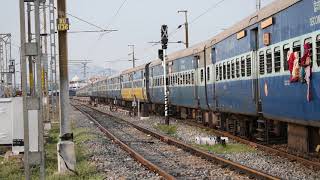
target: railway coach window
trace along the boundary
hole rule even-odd
[[[309,44],[310,48],[309,50],[311,55],[310,59],[311,57],[311,62],[313,62],[313,51],[312,38],[309,38],[305,39],[304,45],[305,44]]]
[[[288,59],[288,53],[290,50],[289,44],[287,44],[283,46],[283,61],[284,71],[285,71],[289,70]]]
[[[224,62],[223,67],[223,78],[225,81],[226,77],[226,64]]]
[[[170,85],[174,86],[175,84],[175,75],[173,73],[172,78],[172,84]]]
[[[220,65],[219,68],[219,80],[222,80],[222,73],[223,75],[222,69],[222,65]]]
[[[204,78],[204,70],[202,69],[201,68],[200,77],[201,82],[203,82]]]
[[[317,60],[316,61],[319,68],[320,66],[320,35],[318,35],[316,39],[316,56]]]
[[[293,52],[297,52],[298,53],[298,57],[300,60],[301,54],[301,45],[300,41],[295,41],[293,44]]]
[[[177,74],[175,74],[174,77],[174,84],[177,85]]]
[[[276,47],[274,50],[274,68],[275,72],[280,72],[281,66],[281,60],[280,47]]]
[[[191,83],[194,84],[195,83],[194,80],[194,72],[192,72],[191,77]]]
[[[231,78],[234,79],[235,77],[235,64],[233,59],[231,62]]]
[[[265,63],[265,58],[264,53],[262,50],[259,54],[259,69],[260,75],[263,75],[265,72],[265,64],[264,61]]]
[[[238,58],[236,60],[236,77],[239,78],[240,76],[240,62]]]
[[[266,56],[266,67],[268,75],[270,73],[272,73],[272,54],[270,48],[268,51],[267,49]]]
[[[245,65],[245,59],[243,56],[241,59],[241,76],[244,77],[245,77],[246,72]]]
[[[219,68],[217,64],[216,65],[216,81],[219,81]]]
[[[227,65],[227,79],[230,79],[230,75],[231,73],[230,70],[231,72],[230,67],[230,62],[228,62]]]
[[[251,69],[252,65],[251,67],[251,57],[249,54],[246,58],[247,73],[247,76],[250,77],[251,75],[252,70]]]

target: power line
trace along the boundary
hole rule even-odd
[[[81,31],[70,31],[67,33],[71,34],[70,33],[72,34],[83,33],[109,33],[114,32],[119,30],[83,30]]]
[[[70,13],[65,12],[65,14],[66,14],[76,19],[85,23],[89,25],[97,28],[101,30],[102,32],[109,31],[108,29],[103,29],[105,28],[98,26],[100,25],[93,24],[95,23],[89,22],[89,21],[74,15]],[[50,7],[50,5],[47,5],[47,7]],[[56,9],[58,8],[54,7],[52,8]]]
[[[112,20],[113,22],[118,15],[119,15],[120,11],[124,6],[127,1],[128,0],[124,0],[120,6],[117,10],[115,14],[112,18],[109,25],[106,27],[110,27],[110,25],[112,24]]]
[[[68,15],[74,18],[79,20],[80,21],[84,22],[88,24],[101,30],[105,30],[105,29],[88,21],[73,15],[69,13],[65,13]]]
[[[219,1],[216,3],[215,3],[211,6],[204,12],[202,13],[191,21],[190,24],[194,23],[196,21],[209,12],[213,9],[215,8],[223,2],[226,0],[221,0]]]
[[[226,0],[221,0],[217,2],[212,5],[206,10],[195,18],[193,19],[192,20],[189,24],[189,25],[192,24],[198,20],[203,16],[209,12],[213,9],[217,7]],[[168,37],[171,37],[177,33],[181,28],[182,27],[185,25],[183,24],[181,25],[180,25],[175,29],[169,33]],[[143,52],[144,51],[148,51],[154,48],[155,45],[158,45],[158,43],[153,43],[151,46],[151,47],[144,48]],[[146,57],[145,55],[144,57]]]
[[[128,0],[123,0],[123,1],[120,6],[117,10],[115,14],[112,17],[106,28],[107,30],[112,24],[112,23],[116,18],[119,14],[121,9],[122,9],[127,1]],[[88,55],[89,55],[91,51],[98,43],[98,41],[100,41],[103,37],[103,36],[107,34],[109,32],[104,33],[100,34],[100,36],[98,38],[93,44],[89,49],[88,47]]]
[[[119,8],[118,8],[116,12],[112,17],[110,21],[106,27],[107,30],[111,25],[112,23],[116,18],[119,14],[121,9],[122,9],[127,1],[128,0],[124,0],[121,4]],[[106,33],[102,34],[101,34],[99,38],[100,41],[102,38],[105,34]]]

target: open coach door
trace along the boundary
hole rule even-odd
[[[249,64],[247,60],[247,68],[251,68],[252,69],[251,72],[252,95],[252,99],[256,105],[256,113],[262,112],[261,111],[261,106],[259,92],[259,88],[258,71],[259,73],[258,64],[258,58],[259,40],[259,36],[258,27],[251,29],[250,36],[250,44],[252,52],[251,53],[251,67],[249,67]]]

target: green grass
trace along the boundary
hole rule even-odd
[[[168,125],[158,124],[153,127],[165,133],[166,134],[173,136],[176,134],[177,130],[177,126],[173,125]]]
[[[86,148],[82,148],[82,143],[88,141],[89,139],[96,138],[95,134],[90,134],[87,129],[74,129],[75,140],[74,138],[76,155],[77,160],[76,169],[79,175],[75,175],[71,174],[67,175],[61,175],[57,174],[57,156],[56,151],[57,145],[59,138],[59,129],[58,125],[53,125],[46,143],[45,147],[46,153],[46,179],[51,180],[88,180],[103,179],[103,176],[96,170],[95,166],[88,161],[88,158],[91,152]],[[17,160],[6,162],[0,157],[0,180],[5,179],[11,180],[25,179],[24,176],[23,164]],[[39,179],[39,167],[32,167],[32,179]]]
[[[220,154],[224,154],[239,153],[252,152],[256,151],[255,149],[249,146],[244,144],[235,143],[233,144],[228,144],[225,146],[220,145],[222,144],[210,145],[194,145],[197,147],[204,150],[217,153]]]

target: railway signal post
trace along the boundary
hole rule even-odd
[[[68,76],[68,56],[67,33],[68,29],[69,31],[69,26],[68,19],[66,15],[66,0],[58,0],[58,19],[57,24],[59,44],[59,58],[60,90],[60,139],[58,145],[57,143],[58,172],[63,174],[70,172],[75,172],[75,166],[76,162],[74,146],[73,139],[73,135],[71,131],[71,123],[69,119],[69,96],[68,91],[69,87]]]
[[[169,125],[168,105],[168,95],[167,78],[167,72],[166,55],[166,51],[168,44],[168,29],[167,25],[162,25],[161,30],[161,41],[163,54],[162,56],[163,64],[164,82],[164,92],[165,110],[165,124],[168,125]]]

